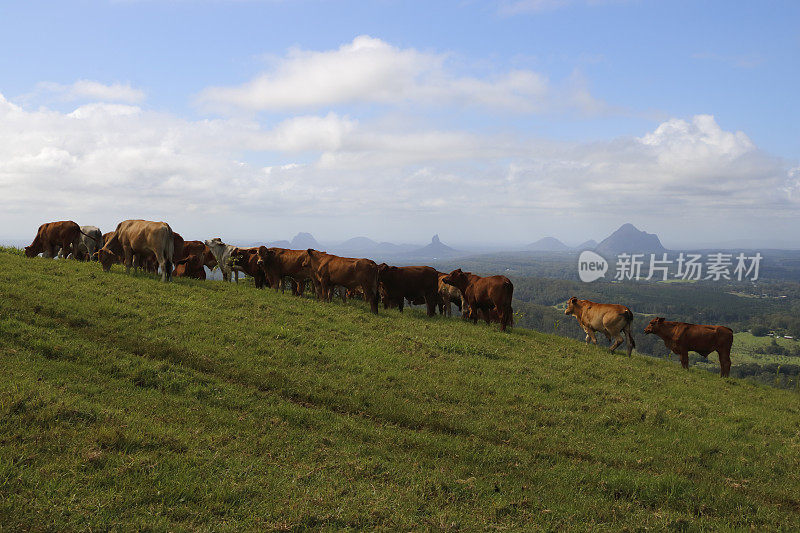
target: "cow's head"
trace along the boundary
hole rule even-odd
[[[216,238],[206,240],[205,239],[204,244],[213,250],[222,247],[226,246],[224,242],[218,237],[214,237]]]
[[[395,272],[399,271],[398,267],[389,265],[385,263],[381,263],[378,267],[378,277],[379,281],[387,279],[387,275],[390,276]]]
[[[115,263],[119,261],[118,256],[106,248],[103,248],[94,254],[93,258],[99,261],[102,265],[102,269],[106,272],[110,271],[111,266]]]
[[[26,257],[31,258],[37,256],[41,251],[37,245],[33,244],[24,248],[24,252]]]
[[[578,300],[577,297],[572,296],[567,302],[567,304],[565,310],[565,315],[574,315],[577,305]]]
[[[658,317],[651,320],[647,327],[645,328],[644,333],[647,334],[655,333],[659,327],[663,323],[665,319],[662,317]]]
[[[454,286],[458,288],[463,292],[469,284],[469,276],[459,268],[454,270],[442,278],[443,282]]]

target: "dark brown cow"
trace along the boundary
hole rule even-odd
[[[387,308],[390,301],[396,304],[402,313],[405,299],[409,299],[412,303],[421,302],[426,303],[428,316],[434,316],[438,299],[438,274],[436,270],[427,266],[410,266],[400,267],[392,266],[382,263],[378,268],[378,280],[383,289],[385,296],[384,307]]]
[[[178,277],[187,277],[204,280],[206,279],[206,275],[204,267],[204,256],[192,254],[175,262],[175,268],[174,275]]]
[[[505,331],[508,325],[513,321],[513,310],[511,306],[513,294],[513,285],[507,277],[499,275],[483,277],[457,269],[442,278],[445,283],[452,285],[459,289],[466,299],[468,310],[467,316],[476,324],[479,317],[478,311],[482,309],[488,311],[494,308],[500,319],[500,330]],[[484,319],[489,323],[488,313]]]
[[[364,299],[369,302],[373,313],[378,313],[378,266],[374,261],[367,259],[349,258],[341,257],[314,250],[308,249],[307,254],[318,298],[331,302],[332,290],[333,286],[341,286],[350,289],[361,289],[364,294]]]
[[[283,278],[290,278],[292,285],[292,294],[297,295],[302,295],[304,291],[305,281],[313,278],[311,264],[306,250],[293,250],[281,248],[268,248],[262,245],[259,249],[260,264],[272,289],[284,291]]]
[[[255,288],[264,288],[265,284],[265,274],[260,263],[259,247],[247,248],[240,248],[236,247],[231,251],[230,256],[231,266],[248,275],[254,278]]]
[[[688,370],[688,351],[694,351],[704,357],[715,351],[718,353],[720,365],[720,374],[723,378],[729,376],[731,364],[730,353],[733,341],[733,333],[731,329],[725,326],[707,325],[697,325],[689,323],[667,321],[662,317],[653,318],[644,330],[645,334],[655,334],[663,340],[667,348],[679,355],[682,367]]]
[[[633,320],[633,312],[625,305],[598,303],[573,297],[568,300],[565,310],[565,314],[575,316],[579,324],[586,334],[585,341],[598,344],[594,333],[598,331],[604,334],[609,341],[614,337],[614,342],[609,349],[613,352],[623,341],[623,332],[627,339],[627,355],[630,356],[635,344],[630,327]]]
[[[73,250],[77,252],[79,248],[80,240],[82,233],[79,225],[73,221],[58,221],[43,224],[39,227],[36,235],[31,245],[25,247],[24,252],[27,257],[34,257],[41,253],[47,258],[54,258],[57,252],[59,257],[66,258]],[[77,253],[72,255],[77,259]]]
[[[140,262],[146,262],[152,253],[155,257],[162,273],[162,281],[166,282],[171,278],[173,271],[174,249],[173,231],[167,223],[141,220],[125,220],[118,225],[113,236],[97,254],[105,272],[111,269],[111,265],[118,259],[120,247],[124,256],[124,263],[128,274],[136,256]]]

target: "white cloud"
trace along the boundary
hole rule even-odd
[[[69,85],[65,85],[52,82],[42,82],[37,84],[36,92],[53,94],[62,101],[93,101],[122,102],[134,104],[142,102],[146,96],[142,90],[134,88],[128,83],[124,84],[118,82],[110,84],[105,84],[91,80],[79,80]]]
[[[723,130],[711,116],[668,120],[642,136],[591,143],[560,143],[457,131],[392,129],[378,123],[360,121],[336,114],[293,117],[265,128],[253,121],[230,119],[192,121],[127,105],[92,103],[66,113],[41,108],[31,112],[0,97],[0,213],[37,218],[48,212],[82,221],[105,212],[113,220],[123,217],[185,218],[185,225],[213,224],[215,231],[231,231],[232,224],[257,224],[261,234],[274,236],[268,221],[294,221],[301,217],[323,217],[329,229],[339,216],[358,215],[361,225],[377,228],[390,226],[387,221],[413,216],[422,222],[438,216],[454,220],[463,233],[504,224],[502,217],[546,218],[554,225],[583,223],[611,213],[626,220],[634,214],[678,220],[701,216],[734,221],[750,215],[797,217],[800,198],[799,168],[762,152],[744,133]]]
[[[458,75],[448,68],[446,55],[399,48],[373,37],[360,36],[334,50],[320,51],[290,50],[286,56],[275,61],[274,68],[239,86],[206,88],[198,97],[198,103],[209,110],[228,111],[235,109],[279,111],[321,108],[345,104],[362,103],[397,105],[408,103],[435,105],[478,106],[522,112],[540,112],[570,109],[595,113],[604,105],[592,97],[584,86],[554,87],[544,75],[528,70],[513,70],[485,78]]]

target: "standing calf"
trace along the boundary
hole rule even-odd
[[[602,332],[610,342],[614,337],[614,342],[610,349],[612,353],[624,341],[622,333],[627,337],[627,355],[630,356],[635,343],[631,333],[630,326],[633,319],[633,314],[628,307],[622,305],[597,303],[572,297],[568,300],[564,315],[571,315],[575,316],[580,326],[586,333],[585,341],[597,344],[595,332]]]
[[[683,368],[688,369],[688,351],[694,351],[706,358],[711,352],[717,351],[719,357],[721,377],[728,377],[731,365],[730,354],[733,341],[733,333],[731,329],[724,326],[706,325],[698,325],[680,322],[667,321],[662,317],[657,317],[650,322],[644,331],[647,334],[655,334],[663,340],[667,348],[679,356]]]

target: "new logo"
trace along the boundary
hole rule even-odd
[[[586,282],[591,282],[603,277],[608,269],[608,263],[602,256],[592,251],[586,250],[581,253],[578,260],[578,271],[581,281]]]

